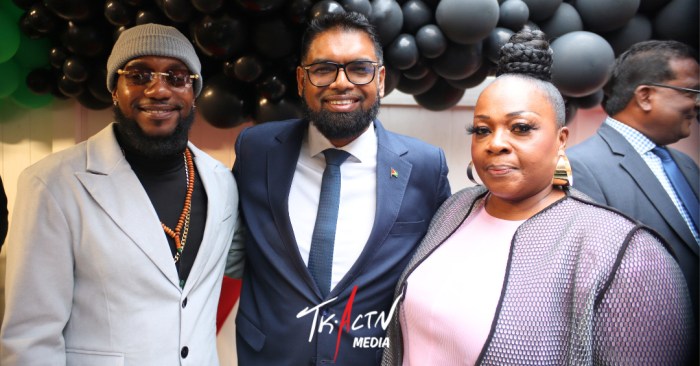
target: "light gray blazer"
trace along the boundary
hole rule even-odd
[[[6,309],[0,337],[0,365],[28,365],[218,365],[215,320],[224,267],[238,217],[238,193],[230,170],[191,144],[195,165],[208,197],[207,219],[202,243],[185,286],[180,290],[178,277],[168,243],[154,208],[140,182],[123,155],[110,125],[85,142],[52,155],[28,168],[20,175],[18,194],[7,244]]]

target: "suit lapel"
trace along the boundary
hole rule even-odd
[[[191,288],[197,283],[205,268],[212,268],[208,262],[220,260],[218,255],[208,255],[208,253],[212,253],[216,254],[215,247],[219,244],[215,239],[218,234],[219,226],[220,222],[223,218],[221,211],[225,209],[226,202],[216,199],[216,192],[220,192],[221,188],[217,176],[217,171],[206,159],[202,158],[203,152],[191,144],[188,144],[193,154],[193,158],[197,173],[207,194],[207,215],[205,224],[205,228],[200,246],[196,257],[187,279],[183,292],[187,295]],[[224,170],[224,173],[231,174],[229,170]]]
[[[633,179],[647,198],[673,230],[687,243],[694,243],[695,240],[690,230],[676,207],[661,184],[645,162],[628,142],[616,131],[604,123],[599,132],[601,136],[608,144],[616,155],[620,156],[619,164]],[[697,245],[690,245],[690,248],[699,255]]]
[[[301,148],[302,141],[307,130],[308,121],[300,120],[294,127],[279,134],[275,139],[280,143],[268,151],[266,156],[267,172],[267,192],[273,218],[281,240],[290,258],[292,258],[298,272],[306,283],[308,289],[312,289],[317,296],[321,296],[300,254],[289,216],[288,199]]]
[[[160,222],[150,200],[138,179],[125,159],[116,141],[113,130],[113,125],[109,125],[99,133],[87,141],[87,171],[75,173],[77,177],[96,202],[112,219],[116,224],[144,253],[173,285],[179,288],[179,282],[176,269],[169,249],[166,237],[160,226]],[[114,243],[115,249],[119,246],[128,243]]]
[[[408,152],[407,148],[398,140],[386,132],[378,121],[375,121],[375,129],[377,136],[378,147],[377,154],[377,170],[376,174],[377,184],[377,202],[375,220],[367,242],[359,257],[348,272],[333,289],[330,296],[334,296],[344,290],[354,280],[371,256],[375,254],[378,248],[388,235],[396,220],[403,201],[403,197],[411,174],[412,164],[401,157]]]

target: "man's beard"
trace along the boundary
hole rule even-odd
[[[194,121],[195,113],[192,109],[190,114],[184,117],[179,116],[177,125],[172,133],[166,136],[147,136],[135,120],[127,117],[123,114],[119,107],[115,106],[113,110],[119,142],[125,150],[150,158],[156,159],[170,156],[184,152],[187,145],[189,131]]]
[[[376,117],[378,113],[380,105],[380,99],[378,94],[375,103],[367,110],[360,108],[351,112],[331,112],[322,108],[318,111],[314,111],[308,106],[302,92],[302,110],[304,118],[312,122],[323,136],[330,140],[335,139],[344,139],[356,137],[363,133]]]

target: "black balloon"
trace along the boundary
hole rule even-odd
[[[610,44],[614,51],[616,56],[619,55],[635,43],[641,42],[650,39],[652,35],[652,25],[650,20],[645,16],[641,14],[637,14],[624,26],[621,28],[612,32],[601,34]]]
[[[379,36],[382,45],[385,46],[389,45],[400,33],[403,25],[403,14],[400,6],[395,0],[375,0],[372,4],[372,12],[369,20],[375,27]]]
[[[91,70],[89,78],[86,83],[88,91],[98,100],[107,103],[112,103],[112,97],[111,93],[107,90],[105,82],[106,78],[106,68],[99,68]]]
[[[575,6],[582,19],[586,29],[595,32],[605,32],[614,30],[619,28],[626,24],[635,14],[640,4],[640,0],[622,0],[610,1],[588,0],[577,0]]]
[[[52,88],[52,82],[54,79],[52,72],[47,69],[40,68],[31,70],[27,75],[25,81],[29,90],[37,94],[45,94],[50,92]]]
[[[20,32],[26,36],[31,39],[36,39],[43,38],[45,35],[34,28],[29,20],[27,12],[20,17],[19,24],[19,28]]]
[[[700,7],[698,0],[671,0],[667,5],[663,7],[653,21],[654,29],[659,36],[663,38],[672,39],[687,43],[697,49],[698,45],[698,30]]]
[[[29,10],[30,7],[36,3],[36,1],[34,0],[12,0],[12,3],[18,7],[19,8],[25,10]]]
[[[464,89],[464,90],[475,87],[481,84],[490,75],[495,74],[496,65],[489,61],[485,60],[480,68],[474,73],[468,77],[460,80],[452,80],[446,79],[447,82],[452,86],[459,89]]]
[[[401,78],[401,74],[400,70],[394,68],[387,65],[385,65],[384,93],[384,96],[388,95],[394,90],[395,90]]]
[[[331,0],[323,0],[313,5],[310,11],[311,19],[330,14],[344,13],[345,11],[341,4],[335,1]]]
[[[487,59],[494,63],[497,63],[500,57],[500,50],[502,46],[506,44],[514,32],[508,28],[496,27],[491,32],[488,38],[484,42],[484,53]]]
[[[541,30],[546,34],[548,39],[553,39],[570,32],[581,31],[584,29],[582,20],[576,9],[571,5],[563,2],[551,17],[539,23]]]
[[[263,97],[257,101],[255,113],[255,119],[256,123],[260,123],[284,120],[294,118],[302,118],[302,113],[299,102],[296,100],[284,98],[276,102],[273,102]]]
[[[372,10],[372,6],[369,0],[338,0],[338,3],[348,12],[356,12],[365,15],[368,19]]]
[[[311,0],[293,0],[288,3],[286,10],[287,14],[287,18],[293,23],[299,25],[306,24],[309,18],[308,11],[311,7],[314,2]]]
[[[385,50],[385,59],[393,66],[400,70],[405,70],[414,66],[418,60],[419,54],[415,39],[411,34],[400,34]]]
[[[104,46],[107,44],[106,39],[100,31],[93,24],[79,24],[72,22],[68,22],[67,30],[64,32],[61,38],[63,43],[69,51],[82,56],[93,57],[98,55],[104,51]]]
[[[198,11],[206,14],[210,14],[215,12],[221,8],[223,4],[224,0],[191,0],[192,4]]]
[[[287,87],[284,80],[280,76],[274,75],[268,76],[258,84],[259,95],[271,102],[275,103],[282,99],[285,94],[287,90]]]
[[[482,43],[467,45],[453,44],[449,45],[446,51],[432,63],[433,70],[439,75],[446,79],[458,80],[463,79],[471,75],[478,70],[482,63]]]
[[[413,79],[415,80],[420,79],[426,76],[431,70],[429,66],[421,59],[419,59],[414,66],[402,72],[403,76],[409,79]]]
[[[133,21],[134,15],[133,9],[127,6],[118,0],[109,0],[105,2],[104,11],[105,18],[112,24],[116,26],[124,26],[129,24]]]
[[[87,80],[89,75],[88,71],[88,67],[84,59],[76,56],[69,56],[65,61],[63,65],[63,72],[66,77],[71,80],[77,83],[81,83]]]
[[[574,97],[580,97],[588,95],[601,88],[608,79],[615,59],[612,47],[599,35],[585,31],[578,31],[565,34],[551,43],[553,54],[552,76],[553,82],[565,96]]]
[[[190,19],[193,14],[193,9],[189,0],[158,0],[158,3],[164,14],[170,19],[175,22],[181,23],[186,22]]]
[[[638,11],[645,14],[656,14],[663,6],[667,4],[670,0],[641,0],[640,5]]]
[[[604,94],[603,90],[601,88],[589,95],[577,98],[573,98],[569,99],[569,103],[575,104],[578,108],[583,109],[590,109],[599,106],[603,100]]]
[[[463,44],[473,44],[482,40],[487,37],[493,28],[497,25],[499,16],[499,6],[497,0],[472,0],[468,1],[460,0],[441,0],[437,7],[435,15],[437,23],[448,39],[456,43]]]
[[[26,20],[29,24],[32,27],[39,32],[45,34],[53,31],[56,27],[58,20],[54,14],[47,8],[40,3],[37,3],[30,8],[26,15]]]
[[[68,52],[64,47],[60,46],[53,46],[49,51],[49,61],[52,67],[58,69],[62,69],[65,61],[68,56]]]
[[[530,19],[536,21],[540,21],[548,18],[553,15],[556,10],[562,2],[562,0],[522,0],[527,4],[529,11]]]
[[[246,88],[232,82],[223,75],[215,75],[206,82],[197,101],[198,110],[207,122],[218,128],[226,128],[233,127],[244,122],[249,118],[250,112],[250,102],[245,99],[241,94]]]
[[[81,94],[84,90],[83,84],[73,81],[68,78],[64,75],[59,78],[57,83],[59,91],[64,95],[72,97],[76,97]]]
[[[435,85],[439,78],[437,74],[430,70],[423,78],[417,79],[411,79],[401,76],[396,89],[404,93],[414,95],[421,94],[426,92]]]
[[[403,27],[403,31],[407,33],[414,34],[422,27],[432,22],[433,20],[433,11],[422,0],[407,0],[402,6],[402,11],[404,19]]]
[[[92,7],[95,3],[90,0],[43,0],[43,4],[61,18],[68,20],[80,21],[83,20],[88,20],[92,14]]]
[[[510,29],[515,32],[521,29],[527,21],[529,17],[529,10],[527,5],[521,0],[509,0],[501,3],[499,10],[499,15],[498,26]]]
[[[235,0],[240,6],[249,11],[258,13],[259,12],[268,12],[276,10],[280,8],[285,4],[285,0]]]
[[[422,56],[429,58],[436,58],[443,54],[447,48],[448,42],[439,27],[433,24],[428,24],[430,25],[423,26],[417,33],[415,37],[417,46]]]
[[[239,58],[234,62],[233,67],[233,76],[237,79],[246,82],[252,82],[256,80],[262,74],[263,70],[262,62],[258,56],[252,55],[247,55]]]
[[[450,85],[443,79],[439,79],[434,86],[424,93],[420,94],[414,96],[415,101],[424,108],[434,111],[440,111],[448,109],[456,105],[464,95],[465,91],[461,89],[455,88]]]
[[[163,24],[163,17],[157,12],[150,10],[140,10],[136,12],[135,23],[137,25],[153,23]]]
[[[88,91],[84,91],[76,97],[81,105],[89,109],[96,110],[106,109],[112,105],[111,101],[104,101],[97,98],[91,93]]]
[[[224,14],[220,16],[205,16],[197,22],[194,27],[194,40],[198,49],[204,54],[215,59],[225,59],[233,56],[244,48],[247,36],[245,23],[240,19]]]
[[[287,25],[281,18],[273,18],[258,22],[254,28],[254,45],[261,55],[271,59],[281,58],[290,54],[298,49],[298,40],[295,30]]]

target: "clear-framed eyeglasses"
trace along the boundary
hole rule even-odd
[[[343,64],[327,61],[310,64],[302,67],[306,72],[311,84],[317,87],[324,87],[332,84],[337,78],[340,69],[342,69],[348,81],[355,85],[366,85],[373,81],[378,67],[380,67],[379,62],[369,61],[354,61]]]
[[[659,83],[649,82],[651,83],[645,83],[644,85],[654,86],[658,87],[671,89],[681,93],[690,98],[695,100],[696,103],[700,103],[700,90],[682,87],[671,85]]]
[[[160,72],[137,69],[126,70],[120,69],[116,73],[125,77],[128,86],[144,86],[150,84],[153,79],[157,77],[163,78],[170,87],[177,88],[182,88],[191,86],[194,80],[199,78],[199,74],[190,74],[188,70],[170,70],[166,72]]]

